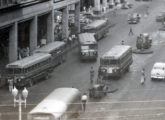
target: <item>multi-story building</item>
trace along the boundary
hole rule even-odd
[[[60,10],[62,13],[62,26],[63,38],[67,38],[68,36],[68,18],[69,14],[68,10],[69,6],[74,5],[75,11],[75,28],[76,26],[78,33],[80,30],[79,18],[80,6],[80,0],[0,0],[0,54],[0,62],[0,66],[17,60],[18,58],[18,50],[21,49],[26,48],[28,47],[30,51],[31,52],[36,49],[39,44],[40,46],[41,40],[41,39],[45,38],[47,43],[54,41],[54,26],[55,28],[54,19],[55,14],[54,16],[56,10]]]

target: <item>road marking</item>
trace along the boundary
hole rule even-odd
[[[158,102],[165,102],[165,100],[147,100],[149,101],[145,100],[147,101],[121,101],[107,102],[89,102],[86,104],[111,104],[124,103],[145,103]]]
[[[155,114],[151,114],[137,115],[124,115],[126,116],[118,115],[119,116],[116,115],[108,117],[93,117],[95,116],[90,117],[86,117],[82,118],[83,117],[79,118],[76,118],[76,120],[81,119],[85,120],[83,119],[87,120],[86,119],[90,120],[93,119],[91,120],[95,119],[93,120],[98,119],[108,119],[108,120],[116,118],[123,118],[136,117],[149,117],[153,116],[156,117],[160,117],[161,115],[165,115],[165,113],[159,113]],[[68,120],[69,120],[69,119],[68,118]]]

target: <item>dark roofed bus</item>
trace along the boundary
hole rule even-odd
[[[124,45],[117,45],[115,46],[110,50],[103,55],[100,59],[100,63],[99,72],[103,77],[121,77],[125,71],[129,71],[129,68],[133,61],[132,56],[132,50],[130,46]]]
[[[108,20],[107,20],[101,19],[103,20],[96,20],[91,23],[90,23],[87,25],[83,27],[83,32],[94,33],[95,33],[95,36],[96,40],[99,40],[105,37],[109,29]]]
[[[66,46],[65,42],[61,41],[57,41],[50,43],[40,48],[35,50],[34,53],[48,53],[52,55],[52,66],[54,67],[62,63],[66,60]]]
[[[52,67],[51,59],[51,55],[49,54],[41,53],[37,53],[25,58],[11,63],[6,65],[6,72],[7,79],[10,78],[14,79],[14,85],[20,87],[24,87],[22,86],[28,85],[32,86],[34,82],[35,82],[40,79],[43,78],[47,79],[49,75],[49,74],[52,70],[51,65]]]

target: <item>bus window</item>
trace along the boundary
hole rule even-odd
[[[13,74],[14,73],[13,69],[7,69],[7,71],[9,74]]]
[[[117,65],[118,61],[117,63],[117,60],[110,60],[110,64],[113,65]]]
[[[17,68],[18,69],[14,69],[14,73],[16,74],[20,74],[21,73],[21,69]]]

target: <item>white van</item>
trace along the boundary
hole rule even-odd
[[[152,80],[159,79],[165,80],[165,63],[157,62],[153,65],[152,71],[151,69],[151,78]]]

